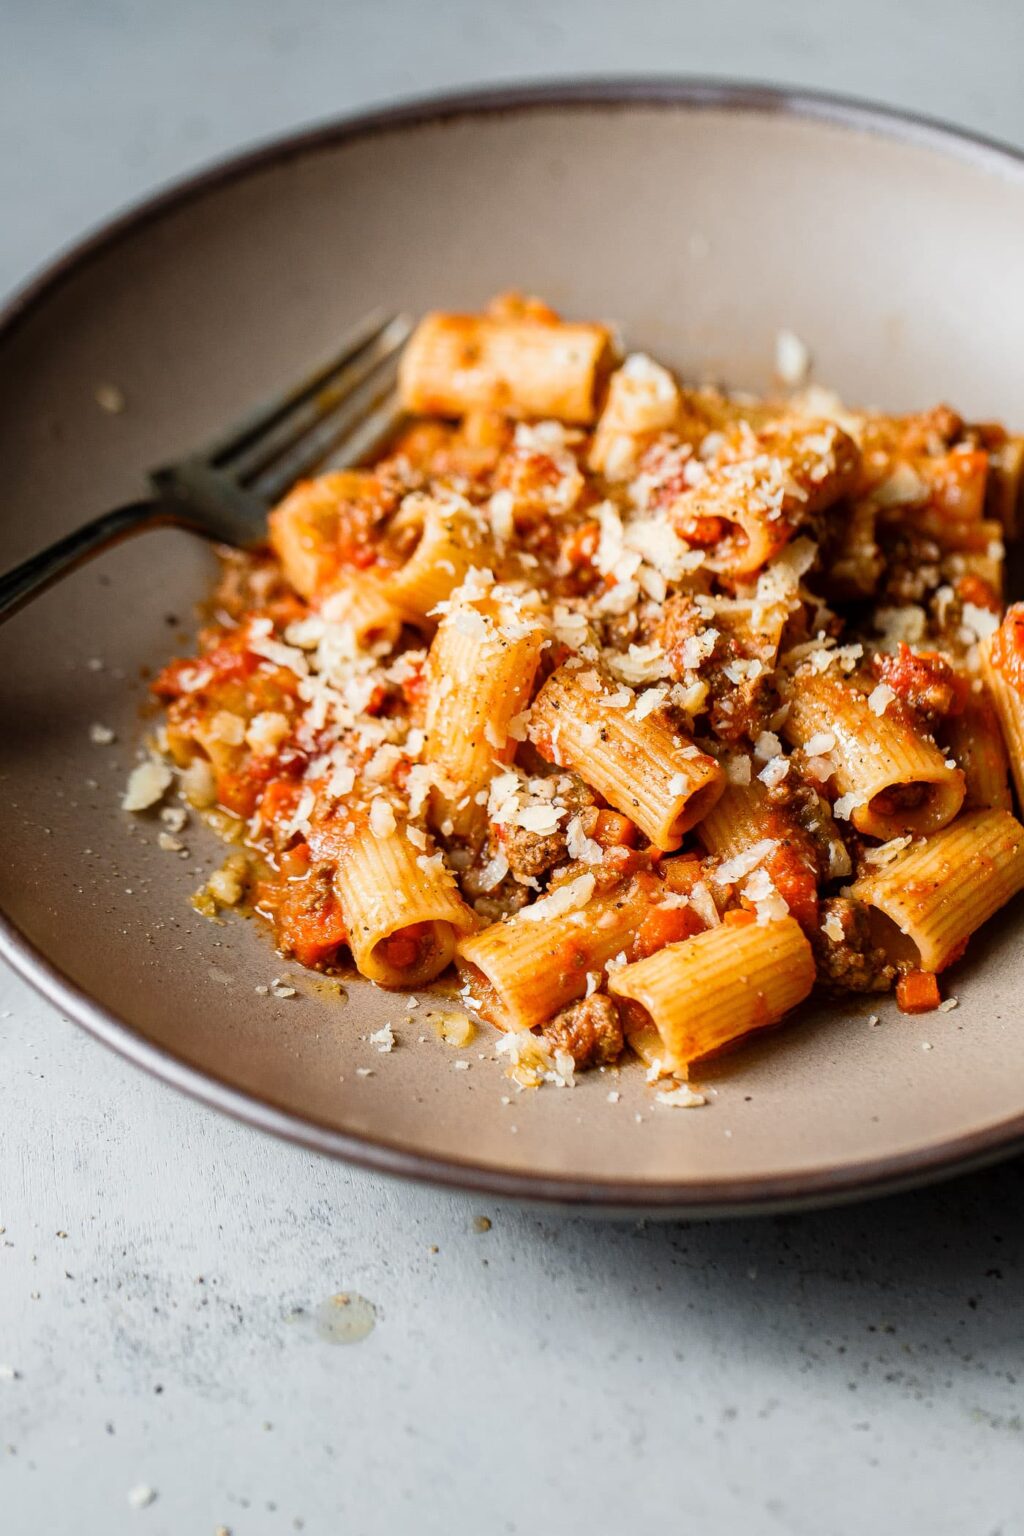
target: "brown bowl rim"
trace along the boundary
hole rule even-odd
[[[0,957],[70,1019],[152,1075],[199,1100],[261,1130],[376,1172],[502,1198],[621,1215],[732,1216],[831,1204],[890,1193],[983,1166],[1024,1149],[1024,1112],[978,1131],[920,1150],[841,1167],[798,1170],[762,1178],[718,1179],[697,1184],[564,1177],[508,1171],[455,1158],[440,1158],[322,1125],[266,1099],[257,1098],[196,1067],[143,1037],[128,1023],[90,997],[32,944],[6,914],[0,911]],[[371,135],[463,117],[559,108],[662,106],[673,109],[742,111],[807,119],[930,147],[989,171],[1024,180],[1024,153],[996,140],[928,117],[825,92],[706,77],[627,76],[512,84],[424,96],[336,118],[275,137],[178,180],[113,217],[67,248],[12,294],[0,310],[0,345],[72,275],[170,210],[266,167]]]

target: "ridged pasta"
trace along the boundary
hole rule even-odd
[[[518,742],[508,733],[512,720],[526,709],[546,632],[536,613],[499,587],[457,592],[428,652],[425,760],[435,769],[431,801],[431,821],[451,834],[476,840],[486,825],[486,788],[497,766],[512,762]]]
[[[685,1077],[690,1065],[753,1031],[772,1025],[808,996],[816,979],[812,950],[798,923],[789,916],[766,923],[725,924],[705,931],[612,973],[608,991],[641,1006],[659,1036],[663,1067]],[[645,1023],[633,1021],[626,1026],[644,1044]]]
[[[964,809],[982,808],[1012,810],[1012,798],[1009,781],[1009,760],[996,711],[987,693],[971,694],[962,712],[950,717],[946,729],[946,740],[951,754],[964,774],[966,789]]]
[[[377,575],[373,571],[348,572],[333,584],[322,610],[331,622],[349,626],[356,645],[368,651],[388,651],[398,642],[404,616],[390,600]]]
[[[570,423],[588,424],[596,420],[598,396],[611,360],[608,330],[599,325],[528,319],[512,319],[433,312],[424,317],[404,351],[400,371],[401,400],[406,411],[458,418],[473,410],[497,410],[516,418],[551,417]]]
[[[586,904],[559,915],[530,917],[530,908],[506,921],[495,923],[457,944],[457,964],[478,1013],[504,1030],[531,1029],[586,992],[590,975],[603,973],[606,964],[626,948],[649,906],[650,896],[636,883],[625,889],[591,899]]]
[[[709,853],[724,859],[732,858],[764,838],[768,809],[765,786],[755,780],[745,785],[729,783],[721,796],[703,817],[698,827],[698,835],[702,844]]]
[[[994,663],[992,651],[993,637],[987,637],[979,647],[982,674],[998,718],[1008,755],[1019,807],[1024,807],[1024,698],[1015,686]]]
[[[281,561],[287,580],[304,597],[312,597],[336,576],[339,568],[338,539],[342,516],[346,508],[373,507],[381,491],[376,476],[369,470],[348,469],[326,473],[313,479],[300,481],[269,514],[268,529],[270,542]]]
[[[336,866],[335,883],[355,964],[361,973],[384,988],[413,987],[427,983],[445,969],[454,956],[456,935],[472,931],[477,921],[460,896],[453,876],[433,849],[420,849],[411,841],[402,822],[384,834],[374,833],[368,816],[354,815]]]
[[[840,800],[850,796],[849,818],[858,831],[886,840],[906,833],[917,835],[940,829],[958,813],[965,797],[964,775],[957,766],[950,767],[937,747],[917,731],[903,712],[889,704],[886,714],[876,714],[862,690],[827,673],[801,673],[794,681],[789,711],[781,730],[790,743],[800,748],[821,735],[831,736],[834,744],[821,754],[835,763],[834,781]]]
[[[680,410],[681,398],[678,386],[670,373],[643,354],[634,354],[611,376],[605,402],[595,430],[588,458],[589,466],[611,480],[623,479],[635,470],[638,456],[652,434],[673,426]]]
[[[1024,828],[1007,810],[984,810],[966,814],[877,873],[858,880],[852,888],[852,896],[895,925],[892,929],[882,924],[876,937],[897,958],[905,958],[906,947],[899,936],[913,944],[913,958],[923,970],[939,971],[959,956],[963,942],[1024,886]]]
[[[381,578],[381,589],[385,597],[404,618],[415,625],[432,629],[437,620],[430,615],[462,582],[470,568],[488,566],[494,553],[481,514],[461,497],[416,495],[405,499],[395,521],[420,527],[419,538],[413,551],[402,565]]]
[[[750,457],[746,434],[737,437],[737,457],[726,456],[673,509],[684,536],[691,520],[705,527],[717,520],[727,529],[723,538],[715,544],[706,561],[711,570],[737,577],[755,572],[784,547],[796,525],[845,495],[854,485],[860,462],[857,447],[848,435],[832,423],[819,422],[808,425],[784,422],[763,429],[757,441],[760,452]]]
[[[551,761],[572,767],[616,808],[633,821],[658,849],[669,852],[679,847],[684,833],[706,813],[722,793],[726,780],[719,763],[701,751],[658,710],[637,721],[628,690],[615,689],[593,669],[563,666],[546,681],[531,709],[530,738]],[[625,695],[621,708],[607,701]]]

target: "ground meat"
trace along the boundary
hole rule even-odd
[[[872,944],[865,909],[851,899],[839,897],[826,900],[820,905],[821,925],[809,935],[814,953],[819,983],[837,991],[876,992],[889,990],[895,977],[895,968],[887,960],[883,951]],[[837,919],[844,936],[837,941],[824,931],[824,924],[832,925],[832,919]]]
[[[581,1068],[611,1064],[618,1059],[624,1047],[624,1037],[616,1005],[607,995],[595,994],[561,1011],[547,1024],[542,1033],[545,1041],[551,1048],[566,1051],[572,1056],[576,1066]]]
[[[712,651],[694,666],[694,647],[690,642],[717,626],[702,615],[691,597],[681,593],[668,599],[654,637],[664,649],[671,676],[678,680],[695,670],[708,685],[711,729],[724,740],[733,744],[753,741],[767,729],[781,702],[772,672],[766,670],[759,676],[735,682],[724,670],[731,662],[761,660],[756,645],[742,644],[735,635],[719,629]]]
[[[479,883],[482,871],[479,867],[471,866],[458,877],[461,893],[477,914],[489,922],[496,922],[520,910],[535,894],[531,888],[517,882],[510,873],[496,886],[484,892]]]
[[[668,598],[663,606],[661,618],[654,635],[664,651],[671,675],[678,680],[688,669],[684,656],[684,649],[687,641],[704,632],[709,623],[699,611],[692,598],[685,594],[677,594]]]
[[[942,582],[941,566],[942,550],[934,540],[902,523],[879,528],[878,538],[885,557],[885,569],[878,598],[884,605],[922,604]]]
[[[567,841],[567,825],[574,815],[581,815],[585,834],[589,836],[597,819],[597,813],[594,795],[586,784],[575,775],[566,775],[571,781],[568,787],[559,794],[559,802],[568,808],[568,814],[561,818],[558,829],[552,833],[536,833],[521,827],[501,827],[500,832],[501,847],[507,858],[512,874],[523,878],[537,878],[568,859]]]
[[[961,712],[967,695],[967,685],[957,674],[947,659],[934,651],[913,652],[905,642],[900,642],[897,653],[881,653],[874,656],[871,663],[873,674],[893,689],[898,696],[917,716],[927,729],[933,729],[950,715]]]
[[[280,566],[275,558],[267,551],[252,552],[223,548],[218,554],[220,565],[219,578],[212,597],[212,609],[238,621],[249,610],[262,607],[285,594],[286,590]]]
[[[713,731],[722,739],[732,744],[755,741],[760,734],[769,729],[771,720],[779,708],[780,697],[777,685],[771,672],[734,684],[718,667],[711,667],[703,674],[710,690],[710,723]]]
[[[567,856],[565,832],[560,828],[555,833],[541,834],[519,827],[503,829],[502,846],[513,874],[522,878],[537,878],[565,860]]]
[[[783,781],[769,789],[767,795],[768,802],[774,807],[788,811],[807,835],[812,853],[812,862],[820,881],[850,873],[851,863],[846,840],[856,835],[849,823],[837,822],[833,817],[830,805],[816,789],[791,772]]]

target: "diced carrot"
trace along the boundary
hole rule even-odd
[[[783,841],[775,851],[766,867],[778,892],[786,902],[792,914],[805,930],[815,930],[818,925],[818,896],[816,875],[790,843]]]
[[[629,953],[630,959],[637,960],[653,954],[667,945],[684,940],[703,930],[705,925],[695,911],[687,906],[674,907],[654,906],[647,912],[633,938]]]
[[[701,863],[695,854],[689,853],[662,859],[659,864],[660,873],[667,889],[677,894],[688,895],[702,877]]]
[[[278,888],[279,894],[270,891],[278,942],[281,948],[293,954],[301,965],[315,967],[333,959],[339,947],[347,942],[347,934],[339,903],[333,894],[311,889],[308,882],[294,882]],[[263,886],[261,895],[267,890]]]
[[[631,847],[635,845],[637,834],[637,826],[627,817],[617,812],[609,810],[601,810],[598,814],[593,837],[604,848],[619,846]]]
[[[903,1013],[916,1014],[932,1011],[938,1007],[941,999],[937,980],[934,972],[924,971],[912,971],[900,977],[896,987],[896,997],[898,1006]]]
[[[591,519],[579,525],[565,536],[561,546],[561,555],[566,564],[573,569],[591,563],[600,541],[601,527],[597,521]]]
[[[310,863],[310,852],[308,844],[304,842],[300,842],[293,847],[286,849],[278,856],[278,863],[282,874],[289,878],[301,878],[308,872]]]
[[[970,572],[958,579],[955,589],[957,596],[965,603],[971,603],[977,607],[989,610],[996,613],[1000,612],[1001,604],[999,598],[989,583],[977,574]]]
[[[976,521],[983,516],[986,483],[988,472],[988,453],[980,449],[964,451],[958,450],[938,459],[926,459],[922,467],[931,487],[931,501],[944,516],[962,521]]]
[[[269,825],[281,819],[289,819],[294,812],[302,792],[302,786],[293,780],[277,779],[267,784],[260,801],[259,810],[262,820]]]
[[[745,926],[756,922],[756,914],[752,911],[742,908],[734,908],[725,913],[723,920],[723,925],[734,926]]]
[[[420,957],[422,945],[430,925],[421,922],[392,934],[383,941],[382,947],[385,951],[388,963],[400,970],[408,969],[414,966]]]

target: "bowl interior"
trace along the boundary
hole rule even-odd
[[[538,292],[573,316],[614,318],[630,340],[695,377],[755,388],[769,383],[777,329],[794,329],[813,350],[816,377],[855,401],[902,409],[947,400],[972,416],[1014,416],[1024,335],[1018,254],[1024,249],[1024,177],[995,153],[952,150],[924,132],[896,138],[867,124],[682,99],[675,103],[539,102],[404,121],[284,150],[163,205],[68,267],[0,336],[0,459],[6,471],[0,566],[143,487],[145,469],[197,443],[328,348],[353,320],[375,306],[472,308],[508,286]],[[148,534],[83,570],[0,630],[5,729],[0,735],[0,906],[11,924],[75,986],[129,1026],[117,1042],[136,1051],[153,1044],[204,1075],[317,1128],[320,1142],[386,1160],[391,1152],[452,1162],[465,1177],[570,1180],[559,1189],[599,1198],[723,1204],[839,1187],[1019,1134],[1024,1107],[1024,1043],[1018,1007],[1024,968],[1012,911],[977,941],[955,984],[955,1012],[909,1021],[872,1002],[815,1011],[707,1073],[713,1107],[693,1116],[654,1107],[639,1070],[587,1078],[575,1092],[516,1093],[493,1060],[489,1033],[456,1054],[433,1038],[427,998],[418,1007],[359,984],[340,1002],[333,989],[301,978],[298,998],[282,1001],[254,990],[286,970],[261,929],[240,919],[216,926],[193,914],[187,899],[222,851],[204,829],[187,830],[188,859],[157,848],[155,823],[120,812],[119,792],[145,730],[145,674],[186,643],[213,566],[208,550],[185,535]],[[362,1037],[391,1019],[399,1048],[382,1057]],[[103,411],[96,394],[106,384],[123,392],[123,412]],[[94,722],[117,732],[112,746],[91,743]]]

